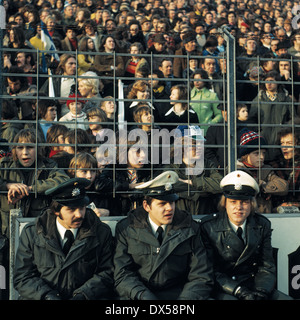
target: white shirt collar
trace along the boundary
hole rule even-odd
[[[232,228],[235,232],[237,231],[238,227],[241,227],[243,229],[243,233],[244,233],[246,222],[247,220],[247,218],[241,226],[238,226],[234,224],[229,220],[229,222]]]
[[[160,227],[152,221],[150,217],[151,216],[148,216],[150,225],[151,227],[151,229],[154,235],[157,236],[157,229]],[[161,225],[161,226],[163,229],[165,233],[166,227],[167,225]]]
[[[66,239],[64,239],[66,230],[68,230],[63,226],[62,226],[58,220],[57,218],[56,221],[56,225],[58,232],[60,236],[60,240],[62,247],[66,241]],[[74,240],[76,237],[78,229],[69,229],[73,234],[74,236]]]

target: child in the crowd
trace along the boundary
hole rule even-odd
[[[267,143],[265,139],[257,133],[246,128],[240,131],[240,142],[238,152],[237,170],[242,170],[250,174],[257,182],[260,188],[260,192],[257,196],[258,213],[273,213],[272,202],[272,196],[283,196],[288,194],[288,182],[275,174],[273,167],[264,164]]]
[[[67,153],[72,154],[74,154],[80,152],[91,152],[91,140],[88,134],[85,130],[81,129],[77,129],[77,130],[73,129],[68,131],[65,136],[65,143],[66,145],[64,149]]]
[[[248,109],[247,105],[243,104],[238,104],[237,107],[236,115],[237,117],[237,127],[239,132],[243,127],[244,127],[248,120],[248,114],[249,116]]]
[[[86,191],[88,192],[88,196],[90,200],[89,207],[96,213],[98,217],[109,216],[108,203],[107,197],[104,196],[104,194],[96,193],[94,186],[95,179],[99,172],[97,161],[95,157],[89,153],[84,152],[80,152],[75,156],[72,159],[70,163],[68,173],[71,178],[77,177],[78,178],[84,178],[90,180],[90,185],[86,187]]]
[[[82,111],[84,105],[84,101],[80,95],[72,94],[68,97],[70,98],[67,101],[67,107],[69,108],[70,112],[69,112],[59,119],[60,122],[64,122],[64,125],[68,127],[70,129],[76,129],[74,128],[86,130],[88,127],[86,113]]]
[[[114,124],[114,121],[117,121],[117,107],[115,101],[114,101],[112,96],[106,96],[105,99],[113,99],[111,100],[103,100],[100,105],[100,108],[105,112],[107,119],[105,121],[109,123],[104,126],[111,129],[115,129],[113,128]]]

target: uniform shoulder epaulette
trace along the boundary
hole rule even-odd
[[[203,216],[198,222],[201,224],[206,223],[204,222],[210,221],[215,219],[220,215],[217,213],[213,213],[215,214],[211,214]]]

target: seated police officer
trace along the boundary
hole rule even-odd
[[[171,171],[166,171],[154,179],[136,187],[144,192],[145,197],[142,206],[130,212],[127,217],[119,222],[116,227],[116,250],[114,259],[115,269],[115,287],[121,299],[141,300],[170,299],[184,299],[188,300],[197,299],[208,299],[213,285],[211,266],[208,261],[200,236],[200,229],[190,213],[175,208],[175,201],[179,198],[174,190],[174,185],[178,180],[178,175]]]
[[[81,178],[75,178],[69,180],[57,187],[47,190],[46,194],[52,197],[51,206],[42,212],[35,222],[27,224],[22,231],[16,256],[14,280],[14,285],[22,299],[35,300],[84,300],[107,298],[111,295],[113,288],[113,268],[112,259],[113,245],[111,230],[106,224],[102,223],[93,211],[87,207],[89,200],[85,193],[85,187],[91,184],[89,180]]]
[[[276,282],[276,270],[274,262],[271,241],[271,222],[264,216],[255,212],[256,206],[255,196],[259,191],[258,183],[248,174],[242,171],[233,171],[224,177],[221,181],[220,185],[223,191],[223,195],[219,204],[219,213],[205,217],[201,221],[201,233],[204,244],[207,249],[209,257],[213,263],[215,279],[215,285],[213,297],[218,300],[251,300],[280,299],[289,299],[291,298],[274,289]]]

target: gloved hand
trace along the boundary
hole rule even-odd
[[[70,300],[86,300],[85,296],[81,293],[78,293],[74,295]]]
[[[255,293],[247,288],[248,287],[239,286],[234,292],[234,296],[238,298],[240,300],[256,300],[256,298]]]
[[[268,298],[268,293],[265,291],[260,289],[255,291],[254,292],[256,299],[257,300],[267,300]]]
[[[138,292],[137,296],[136,294],[136,299],[139,300],[157,300],[157,298],[151,291],[145,290],[144,291]]]
[[[53,290],[53,291],[48,292],[44,297],[44,300],[62,300],[61,297],[60,297],[58,292]]]

